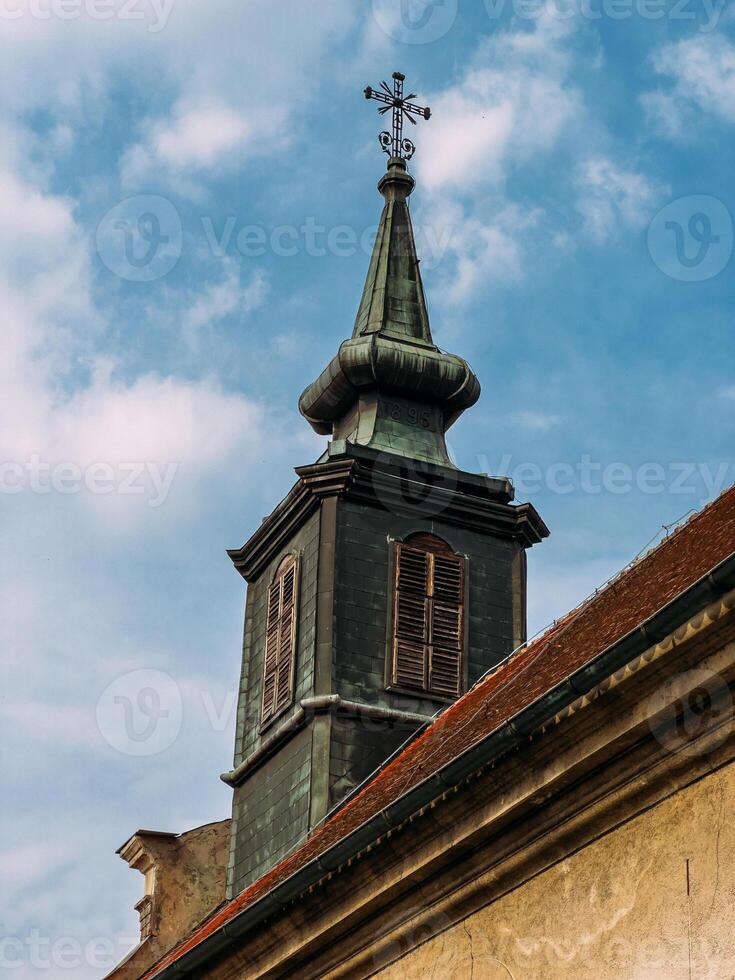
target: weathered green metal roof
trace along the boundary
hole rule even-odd
[[[385,200],[367,277],[355,323],[353,338],[373,333],[380,333],[388,337],[410,338],[415,341],[433,345],[426,303],[407,200],[415,185],[413,178],[406,173],[404,160],[394,160],[378,186]]]

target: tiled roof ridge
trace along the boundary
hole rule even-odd
[[[374,778],[398,766],[410,750],[428,737],[439,727],[443,727],[462,711],[471,695],[475,695],[491,682],[500,682],[500,687],[492,693],[491,700],[496,699],[504,689],[502,676],[510,663],[524,655],[529,658],[520,670],[528,670],[548,648],[549,644],[556,642],[577,622],[582,615],[607,598],[616,585],[634,570],[640,568],[672,544],[682,532],[700,519],[724,497],[730,494],[735,495],[735,484],[733,484],[681,523],[661,541],[637,556],[578,605],[552,624],[532,641],[521,646],[495,668],[478,680],[472,687],[434,719],[417,737],[409,740],[404,750],[376,771]],[[320,830],[330,826],[341,814],[353,807],[362,796],[371,790],[372,779],[341,806],[322,826]],[[470,724],[478,712],[487,709],[487,700],[477,705],[477,712],[466,719],[463,728]],[[513,674],[511,680],[518,675]]]
[[[577,620],[578,616],[604,597],[621,579],[674,541],[678,535],[701,517],[722,498],[735,491],[735,483],[721,491],[718,495],[698,509],[693,509],[673,524],[660,526],[659,531],[674,528],[659,541],[635,555],[629,562],[598,586],[574,607],[541,629],[528,640],[514,650],[498,664],[492,667],[469,688],[454,704],[458,704],[471,692],[479,688],[491,677],[496,677],[508,664],[514,658],[551,639],[554,633],[557,639],[570,626]],[[443,715],[454,705],[450,705],[441,713]]]

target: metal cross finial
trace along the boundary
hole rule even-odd
[[[392,92],[385,81],[381,82],[382,91],[368,87],[364,90],[365,98],[385,103],[379,111],[383,115],[392,109],[392,132],[385,131],[380,134],[379,141],[382,148],[389,156],[409,160],[415,152],[416,147],[410,139],[403,137],[403,121],[404,115],[412,124],[416,124],[415,116],[420,116],[427,120],[431,117],[431,111],[428,107],[424,108],[410,102],[416,95],[412,93],[404,98],[403,91],[404,75],[399,72],[393,72],[394,83]]]

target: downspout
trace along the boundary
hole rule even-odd
[[[228,785],[235,787],[284,741],[291,737],[308,721],[310,716],[334,710],[353,716],[370,718],[395,724],[418,727],[426,724],[433,719],[421,714],[357,702],[343,699],[339,694],[331,694],[302,699],[293,714],[264,740],[259,748],[234,769],[220,775],[220,779]]]

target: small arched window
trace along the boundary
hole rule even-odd
[[[278,567],[268,593],[268,600],[262,698],[262,724],[267,724],[292,703],[294,690],[296,639],[298,562],[295,556],[290,555],[285,558]]]
[[[453,699],[460,694],[463,687],[465,631],[465,560],[454,552],[443,540],[433,535],[421,534],[396,544],[392,649],[391,684],[396,687],[418,690]]]

